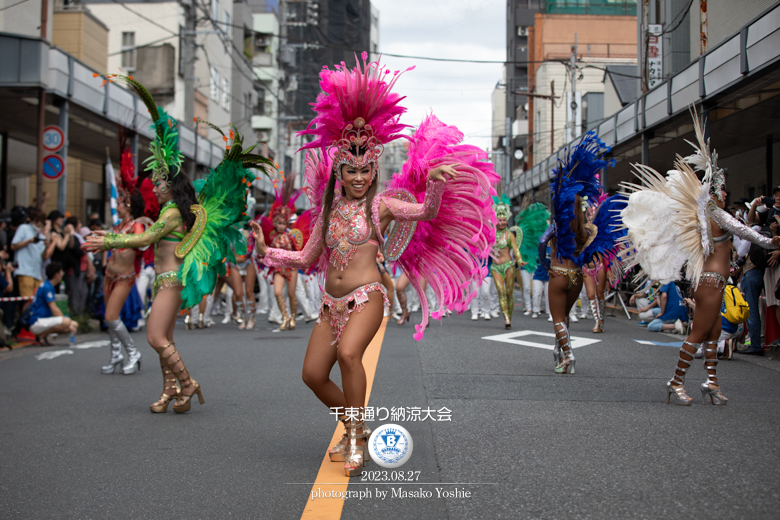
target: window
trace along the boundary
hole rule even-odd
[[[220,18],[219,13],[219,0],[211,0],[211,19],[215,22],[219,21]]]
[[[230,110],[230,96],[231,98],[230,84],[229,80],[226,78],[222,78],[222,105],[225,110]]]
[[[254,108],[254,115],[265,115],[265,89],[261,87],[255,87],[257,95],[257,102]]]
[[[230,43],[231,39],[231,33],[232,29],[231,24],[231,19],[230,15],[226,11],[224,14],[224,24],[225,22],[224,29],[225,41]]]
[[[122,32],[122,45],[121,66],[124,71],[134,71],[136,68],[136,59],[135,38],[135,32]]]
[[[214,101],[219,101],[219,73],[214,67],[210,67],[210,76],[209,80],[210,86],[210,98]]]

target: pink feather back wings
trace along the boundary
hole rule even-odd
[[[495,241],[495,215],[492,209],[492,196],[496,194],[494,187],[500,180],[483,149],[461,143],[464,135],[455,127],[446,125],[430,114],[421,124],[411,139],[408,156],[401,173],[394,174],[387,186],[388,192],[404,189],[412,193],[419,203],[424,200],[429,171],[437,166],[450,165],[460,173],[455,179],[447,179],[439,212],[432,220],[419,222],[408,246],[398,261],[418,293],[423,309],[422,323],[416,326],[415,340],[421,340],[428,321],[427,300],[418,281],[425,278],[437,297],[438,309],[430,316],[440,320],[446,311],[464,312],[477,294],[471,290],[471,282],[481,283],[486,274],[486,262]]]

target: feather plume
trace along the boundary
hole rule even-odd
[[[515,218],[516,225],[519,227],[522,233],[522,240],[519,245],[520,252],[523,259],[527,264],[526,269],[530,272],[534,272],[538,264],[538,242],[544,232],[548,226],[548,220],[550,217],[550,211],[541,203],[535,203],[530,205],[518,214]]]
[[[367,53],[362,52],[362,67],[356,55],[356,67],[350,71],[343,61],[332,70],[324,67],[320,74],[320,87],[322,91],[312,105],[317,115],[305,130],[298,132],[298,135],[313,135],[314,140],[304,145],[301,149],[313,149],[319,147],[323,153],[341,139],[346,126],[354,122],[358,118],[363,118],[367,126],[371,128],[373,135],[382,145],[401,137],[407,137],[400,134],[408,125],[399,124],[399,118],[407,110],[398,103],[405,98],[391,91],[402,72],[396,70],[388,81],[384,80],[391,72],[378,62],[367,62]],[[410,66],[405,72],[414,69]]]
[[[551,188],[556,229],[556,248],[558,257],[568,259],[580,266],[586,259],[584,250],[577,254],[576,247],[575,234],[570,225],[575,218],[574,204],[577,196],[595,201],[600,193],[599,170],[614,166],[614,160],[604,160],[602,155],[612,150],[600,140],[594,131],[587,133],[579,144],[568,150],[565,162],[559,159],[558,168],[554,169]]]
[[[500,180],[483,150],[473,146],[460,144],[464,135],[455,127],[446,125],[430,114],[420,125],[411,140],[407,157],[401,172],[394,174],[382,197],[392,196],[395,190],[405,190],[413,194],[419,203],[424,201],[428,172],[435,166],[450,165],[460,173],[457,177],[446,181],[439,213],[431,221],[419,221],[406,249],[397,262],[406,273],[418,294],[423,307],[423,321],[416,328],[415,339],[421,340],[428,321],[428,304],[418,280],[425,279],[436,295],[439,307],[431,316],[439,320],[446,310],[461,312],[466,309],[474,295],[469,293],[469,286],[472,281],[480,283],[485,275],[487,259],[495,240],[495,216],[492,210],[491,196],[495,195],[494,187]]]

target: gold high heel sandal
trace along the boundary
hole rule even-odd
[[[357,433],[357,430],[363,422],[352,419],[348,421],[349,425],[349,444],[346,449],[344,470],[347,477],[359,476],[362,472],[362,468],[365,466],[365,462],[370,459],[367,445],[358,445],[356,440],[363,439],[363,434],[362,429],[360,434]]]
[[[290,301],[291,312],[289,326],[289,330],[294,330],[296,327],[296,323],[295,319],[297,312],[297,308],[298,304],[297,299],[294,295]]]
[[[400,291],[402,292],[398,292],[398,302],[401,309],[401,317],[397,321],[397,325],[402,325],[409,321],[410,315],[407,305],[407,299],[405,291]]]
[[[287,308],[283,297],[279,296],[276,299],[280,312],[282,316],[282,323],[279,328],[280,331],[284,331],[289,329],[290,323],[290,318],[287,312]]]
[[[171,372],[160,357],[161,366],[164,380],[164,389],[160,399],[151,405],[150,408],[151,412],[156,413],[166,413],[168,405],[170,401],[178,398],[181,393],[180,387],[176,384],[176,379],[172,371]],[[169,389],[176,390],[171,396],[165,392]],[[169,375],[174,377],[168,378]]]
[[[347,450],[349,443],[349,431],[347,423],[347,415],[339,416],[339,420],[344,424],[345,430],[340,442],[328,450],[329,459],[333,462],[345,462],[345,453]],[[367,442],[373,430],[365,426],[364,422],[360,421],[357,426],[362,428],[363,433],[362,435],[366,442]]]
[[[197,393],[201,406],[205,402],[202,396],[200,385],[193,379],[188,377],[189,384],[184,384],[183,388],[195,387],[194,388],[193,394],[189,395],[183,393],[183,389],[173,406],[174,413],[183,413],[189,411],[191,406],[191,399]]]
[[[593,333],[603,333],[603,318],[601,314],[601,309],[599,304],[596,300],[592,300],[588,303],[590,303],[591,311],[594,317],[595,326],[592,330]]]
[[[204,404],[200,386],[194,379],[192,379],[177,350],[174,343],[170,342],[165,346],[160,349],[155,348],[166,366],[177,378],[181,386],[181,390],[173,407],[175,413],[183,413],[189,410],[191,405],[191,398],[196,394],[198,395],[200,404]],[[193,392],[185,395],[185,389],[194,388]],[[177,359],[172,359],[175,355]]]

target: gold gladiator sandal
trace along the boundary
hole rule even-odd
[[[345,461],[344,470],[347,477],[359,476],[361,473],[366,461],[370,460],[367,443],[362,446],[357,444],[357,440],[363,439],[364,433],[362,432],[363,422],[353,418],[347,422],[348,428],[348,435],[349,443],[345,451]],[[358,428],[361,428],[361,433],[357,432]]]
[[[173,407],[175,413],[183,413],[189,410],[191,405],[191,398],[197,393],[200,404],[204,404],[200,386],[195,380],[191,378],[176,349],[175,344],[171,342],[160,349],[155,348],[167,367],[177,378],[181,387],[181,391]],[[191,389],[191,393],[184,393]]]
[[[180,389],[176,382],[176,379],[172,371],[166,365],[160,356],[160,365],[162,370],[164,382],[164,389],[160,399],[151,405],[150,408],[151,412],[156,413],[166,413],[168,405],[170,401],[178,398],[181,393]],[[168,390],[173,390],[172,394],[167,393]]]
[[[343,424],[345,429],[344,433],[338,444],[328,450],[329,457],[332,462],[345,462],[345,453],[347,450],[349,443],[349,429],[346,415],[343,415],[338,418]],[[367,443],[372,431],[362,421],[358,423],[358,427],[362,426],[363,436]]]
[[[288,330],[290,325],[290,318],[287,312],[287,308],[283,297],[279,295],[276,299],[280,311],[282,316],[282,323],[279,328],[280,331]]]
[[[295,317],[296,318],[298,304],[297,297],[294,295],[290,297],[290,305],[291,309],[290,316],[289,330],[294,330],[296,327]]]
[[[401,309],[401,317],[397,321],[397,325],[402,325],[409,321],[410,314],[408,310],[407,303],[407,299],[405,291],[398,291],[398,302]]]
[[[603,333],[603,318],[601,312],[601,308],[599,302],[594,300],[590,300],[589,302],[592,313],[594,317],[595,325],[591,332],[596,333]]]
[[[728,400],[721,392],[716,374],[716,367],[718,363],[717,354],[717,348],[718,340],[714,341],[708,341],[704,342],[704,366],[707,372],[708,377],[708,381],[702,384],[700,388],[702,395],[702,404],[706,404],[706,396],[710,397],[711,404],[716,405],[726,405]],[[711,388],[710,385],[715,385],[715,389]]]
[[[685,391],[684,384],[686,373],[694,357],[695,352],[701,344],[694,344],[685,340],[680,350],[674,377],[666,383],[667,395],[667,403],[668,405],[673,396],[674,400],[673,404],[685,406],[690,406],[693,400]],[[686,344],[693,348],[693,352],[689,352],[684,348]],[[691,358],[686,360],[683,355]],[[684,364],[681,368],[680,364]]]

